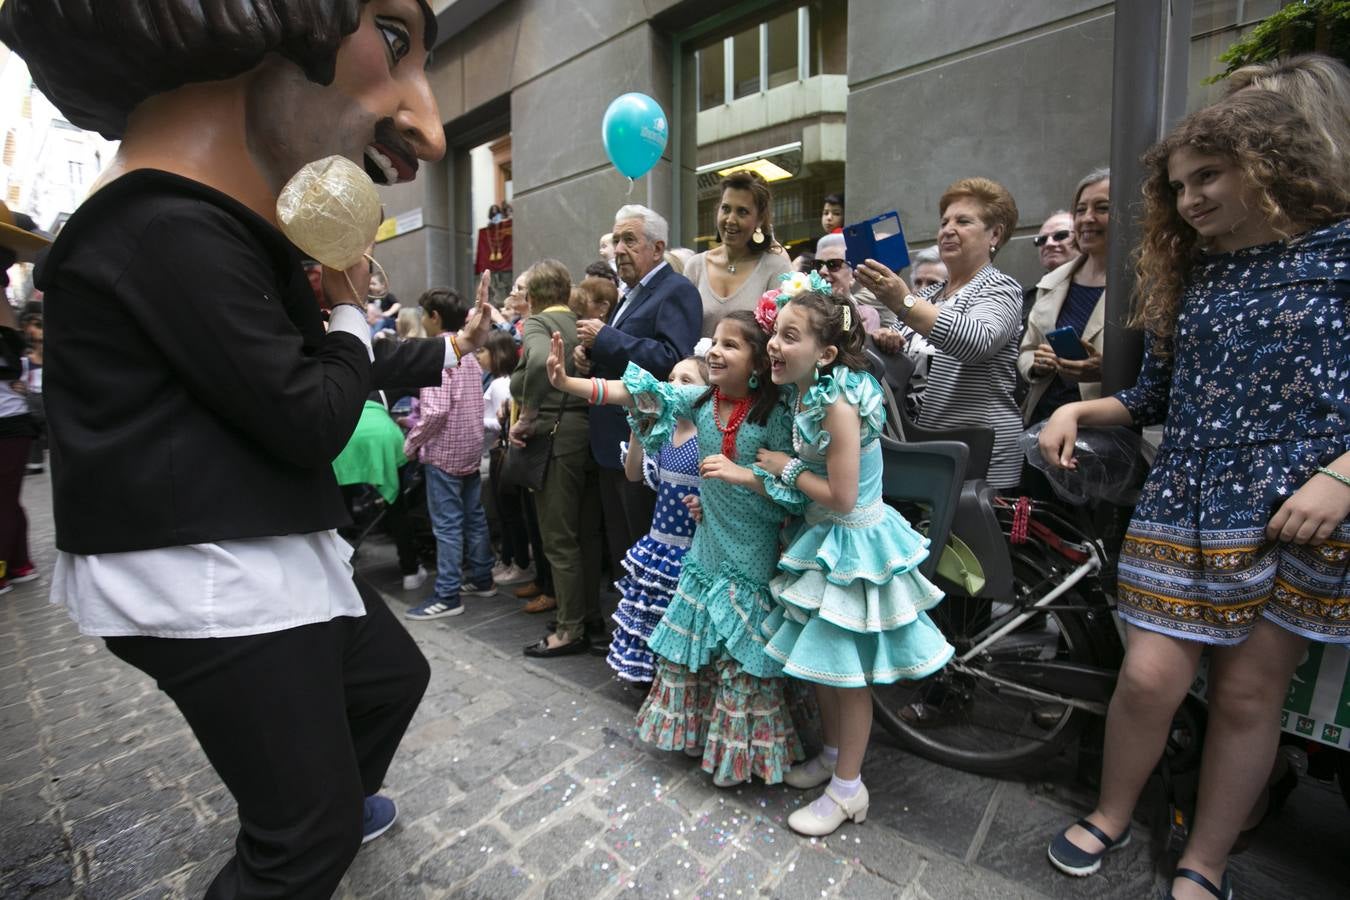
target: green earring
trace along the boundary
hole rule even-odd
[[[818,364],[813,371],[813,382],[818,382],[820,377],[820,367]]]
[[[748,386],[750,390],[756,390],[759,386],[759,379],[757,373],[752,373],[748,380]]]

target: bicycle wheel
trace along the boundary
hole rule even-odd
[[[1045,663],[1095,668],[1098,664],[1091,628],[1083,611],[1084,601],[1076,591],[1069,591],[1050,607],[1026,621],[966,663],[954,664],[924,681],[874,686],[872,691],[877,721],[905,747],[924,758],[966,771],[995,775],[1023,772],[1056,756],[1074,737],[1088,711],[1053,700],[1054,686],[1042,678],[1028,678],[1019,690],[1018,672],[1045,674]],[[946,600],[932,615],[961,656],[993,622],[1010,619],[1019,611],[1015,605],[958,597]],[[1024,558],[1014,558],[1014,594],[1024,605],[1054,586],[1058,578]],[[1057,609],[1062,605],[1081,609]]]

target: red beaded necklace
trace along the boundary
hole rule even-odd
[[[751,404],[751,400],[749,396],[733,401],[733,406],[725,427],[722,425],[720,407],[723,398],[719,389],[715,387],[713,392],[714,412],[714,421],[722,436],[722,442],[721,447],[723,455],[734,462],[736,458],[736,438],[739,429],[747,417]]]

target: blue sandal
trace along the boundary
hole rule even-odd
[[[1218,900],[1233,900],[1234,894],[1227,872],[1224,873],[1220,886],[1216,887],[1212,882],[1199,872],[1188,868],[1180,867],[1174,871],[1174,878],[1182,878],[1196,883],[1213,895]],[[1165,900],[1175,900],[1174,896],[1169,888],[1164,896]]]
[[[1094,837],[1103,844],[1103,849],[1097,852],[1090,852],[1075,845],[1068,839],[1067,834],[1071,827],[1065,829],[1057,835],[1048,848],[1048,859],[1061,872],[1076,877],[1084,877],[1094,874],[1100,869],[1103,857],[1110,852],[1127,846],[1130,840],[1130,831],[1128,827],[1119,837],[1114,839],[1086,819],[1079,819],[1076,824]]]

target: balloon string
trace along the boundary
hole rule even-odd
[[[628,177],[628,186],[627,195],[631,196],[635,185],[635,181],[632,177]]]

